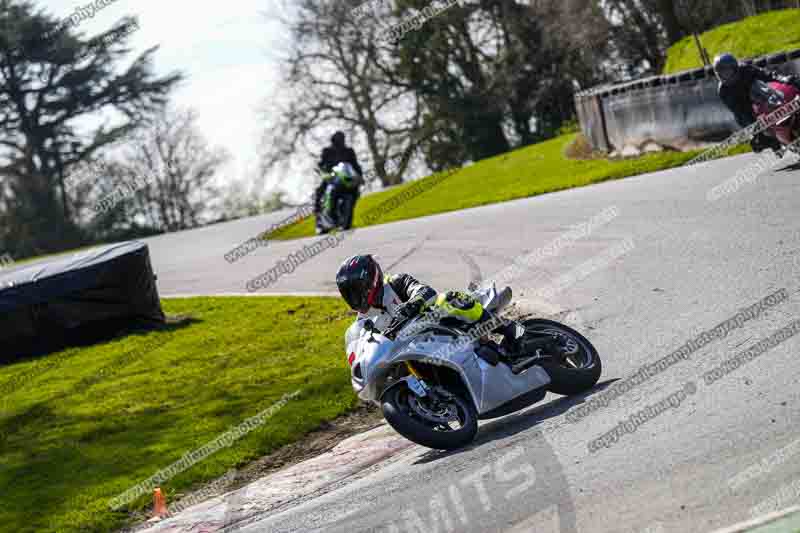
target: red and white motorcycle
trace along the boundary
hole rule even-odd
[[[767,126],[765,130],[766,134],[775,138],[787,149],[800,155],[800,90],[791,85],[778,82],[771,82],[767,83],[757,80],[751,88],[751,96],[753,111],[759,122]]]

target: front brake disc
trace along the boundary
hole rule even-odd
[[[416,414],[429,421],[439,424],[446,424],[449,422],[458,420],[453,408],[455,406],[448,405],[443,413],[433,411],[426,406],[422,404],[416,396],[411,396],[409,399],[409,405]]]

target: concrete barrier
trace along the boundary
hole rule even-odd
[[[734,116],[717,97],[717,81],[711,68],[705,67],[663,76],[656,76],[617,85],[599,87],[577,93],[575,97],[576,108],[582,131],[596,149],[620,155],[637,155],[643,152],[665,148],[680,150],[696,149],[722,140],[738,129]],[[755,58],[743,62],[787,73],[800,74],[800,50]]]

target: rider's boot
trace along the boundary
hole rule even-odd
[[[779,159],[783,158],[786,152],[786,148],[775,136],[764,134],[766,146],[772,150]]]
[[[510,360],[522,354],[522,343],[520,338],[517,338],[517,325],[515,321],[510,321],[501,327],[499,331],[503,336],[500,346]]]

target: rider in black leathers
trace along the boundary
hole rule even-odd
[[[336,276],[336,282],[342,296],[351,308],[359,313],[359,318],[370,318],[378,330],[391,331],[427,309],[434,310],[439,320],[464,327],[468,332],[471,327],[486,322],[492,317],[474,297],[459,291],[449,291],[439,294],[431,287],[419,281],[410,274],[385,275],[377,261],[370,255],[357,255],[344,260]],[[516,324],[512,321],[503,319],[498,321],[495,332],[504,335],[500,346],[490,341],[482,346],[476,353],[492,364],[497,364],[498,356],[511,357],[519,355],[522,348],[521,341],[516,338]],[[541,336],[561,347],[565,345],[566,338],[549,334]],[[505,288],[509,296],[511,288]]]
[[[743,128],[753,124],[757,120],[753,113],[750,92],[754,81],[759,80],[765,82],[775,81],[786,84],[790,84],[800,88],[800,80],[797,76],[787,75],[745,64],[741,64],[732,54],[726,53],[717,56],[714,60],[714,69],[719,81],[718,94],[725,105],[734,113],[737,123]],[[767,148],[778,151],[782,150],[782,145],[775,137],[768,135],[764,132],[760,132],[750,141],[754,152],[760,152]]]
[[[362,168],[358,162],[354,150],[346,145],[345,138],[345,134],[338,130],[331,138],[331,145],[323,149],[318,167],[325,176],[315,192],[314,199],[315,214],[319,214],[322,200],[326,190],[329,185],[333,184],[334,188],[331,193],[332,195],[332,205],[336,205],[336,200],[338,196],[342,192],[335,182],[331,181],[329,176],[333,168],[340,163],[349,163],[358,174],[359,176],[363,176]]]

